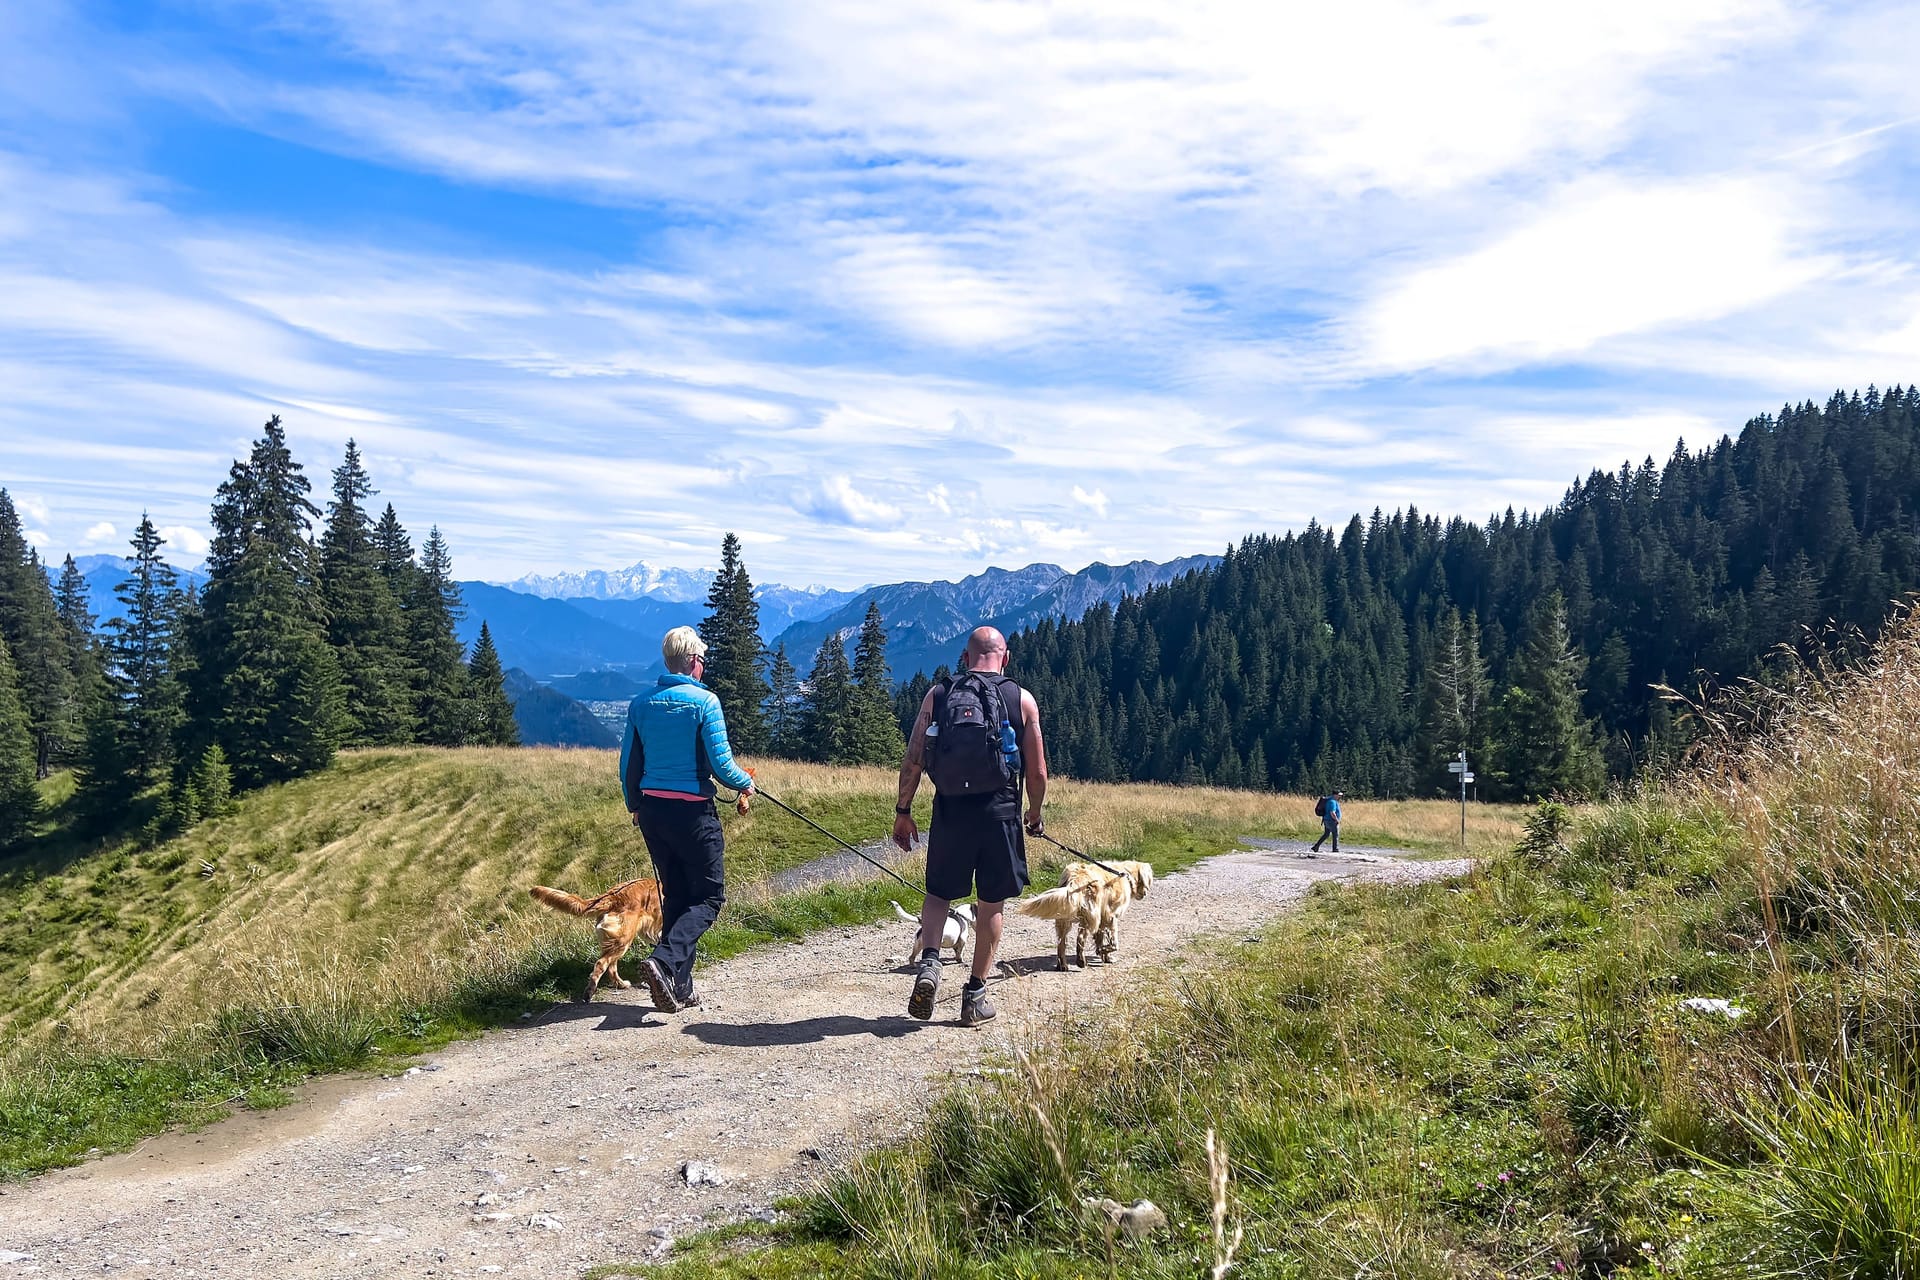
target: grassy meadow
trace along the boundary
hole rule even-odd
[[[17,1174],[69,1162],[90,1150],[119,1148],[169,1123],[201,1121],[233,1103],[274,1104],[301,1077],[420,1050],[510,1019],[574,990],[591,958],[588,931],[525,896],[534,882],[590,893],[649,871],[643,844],[623,811],[610,752],[410,748],[349,753],[326,773],[245,796],[233,812],[156,845],[133,839],[84,842],[58,826],[68,782],[49,781],[56,825],[25,855],[0,862],[0,1011],[0,1171]],[[1049,796],[1050,828],[1069,843],[1113,856],[1147,856],[1167,870],[1229,847],[1239,835],[1310,835],[1318,829],[1307,798],[1194,788],[1095,786],[1059,781]],[[729,907],[702,946],[711,958],[822,927],[880,919],[904,890],[874,873],[775,898],[766,877],[830,851],[830,842],[764,802],[743,818],[722,806],[729,847]],[[766,760],[753,763],[768,790],[850,840],[879,839],[891,823],[892,772]],[[1439,802],[1353,803],[1346,838],[1437,852],[1457,848],[1458,807]],[[1471,847],[1482,854],[1512,843],[1518,811],[1484,806],[1472,810]],[[1036,876],[1044,876],[1063,856],[1035,843]]]
[[[1920,624],[1906,620],[1859,669],[1806,671],[1702,716],[1719,745],[1659,791],[1577,812],[1545,805],[1515,849],[1451,884],[1332,890],[1211,963],[1177,970],[1095,1025],[1064,1029],[1024,1046],[1006,1073],[954,1085],[915,1135],[825,1179],[783,1225],[718,1232],[684,1249],[669,1276],[1191,1277],[1900,1277],[1920,1271]],[[1166,1211],[1169,1227],[1133,1241],[1085,1202],[1146,1197]]]

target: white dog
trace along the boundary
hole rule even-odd
[[[973,929],[975,912],[973,904],[962,904],[951,908],[945,919],[939,949],[952,948],[956,962],[960,961],[963,948]],[[896,900],[891,903],[898,917],[917,926],[909,958],[917,960],[925,948],[921,935],[918,916],[908,914]]]

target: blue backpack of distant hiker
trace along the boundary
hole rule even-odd
[[[1020,775],[1017,720],[1020,713],[1020,690],[1010,681],[994,673],[965,672],[936,689],[927,747],[927,768],[938,792],[944,796],[990,796],[998,793]]]

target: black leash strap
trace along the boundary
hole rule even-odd
[[[925,889],[914,884],[858,847],[827,829],[772,795],[756,786],[752,794],[767,800],[869,863],[907,888],[925,898],[931,896]],[[964,922],[965,917],[949,905],[948,914],[953,918]]]
[[[1092,864],[1116,876],[1126,878],[1128,873],[1068,845],[1043,832],[1028,832],[1037,838],[1047,842],[1076,857]]]

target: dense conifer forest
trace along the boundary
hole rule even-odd
[[[233,789],[258,786],[326,767],[340,747],[421,742],[440,745],[513,743],[516,732],[496,653],[485,631],[470,662],[453,630],[462,609],[449,550],[435,528],[418,554],[391,504],[376,520],[365,502],[376,492],[355,444],[349,440],[325,513],[308,498],[311,487],[276,416],[217,491],[204,591],[182,591],[152,521],[143,515],[130,545],[132,572],[119,589],[125,615],[99,627],[71,556],[51,582],[5,489],[0,489],[0,847],[30,834],[38,801],[34,780],[70,766],[79,785],[75,803],[87,821],[103,828],[123,826],[137,809],[158,834],[224,808]]]
[[[1675,750],[1679,732],[1656,684],[1687,688],[1756,673],[1768,652],[1831,620],[1872,633],[1897,598],[1920,587],[1920,389],[1896,387],[1788,406],[1705,448],[1590,475],[1539,514],[1506,512],[1484,525],[1404,510],[1240,542],[1220,565],[1069,623],[1047,623],[1012,639],[1012,671],[1041,701],[1053,765],[1082,778],[1193,782],[1399,796],[1447,793],[1446,761],[1466,749],[1483,798],[1589,793]],[[905,687],[899,705],[916,704],[924,678]]]
[[[1483,799],[1589,794],[1677,753],[1686,734],[1660,690],[1763,673],[1768,654],[1831,621],[1872,634],[1896,599],[1920,587],[1920,389],[1896,387],[1788,406],[1707,447],[1587,476],[1541,513],[1507,511],[1483,525],[1404,510],[1242,541],[1214,568],[1012,637],[1012,673],[1040,699],[1053,768],[1079,777],[1399,796],[1449,793],[1448,762],[1466,751]],[[178,589],[150,520],[134,535],[124,617],[97,628],[71,560],[51,582],[0,489],[0,844],[30,830],[35,777],[72,765],[85,807],[109,813],[158,786],[163,823],[189,822],[229,792],[315,770],[344,745],[506,743],[515,736],[497,655],[486,635],[469,661],[453,631],[461,606],[448,549],[436,528],[417,554],[392,505],[372,516],[373,483],[350,441],[323,513],[275,418],[216,495],[207,585],[197,596]],[[934,672],[893,684],[884,618],[871,607],[857,634],[828,636],[804,679],[784,654],[760,647],[756,603],[738,539],[728,534],[702,628],[737,749],[831,762],[892,763]]]

